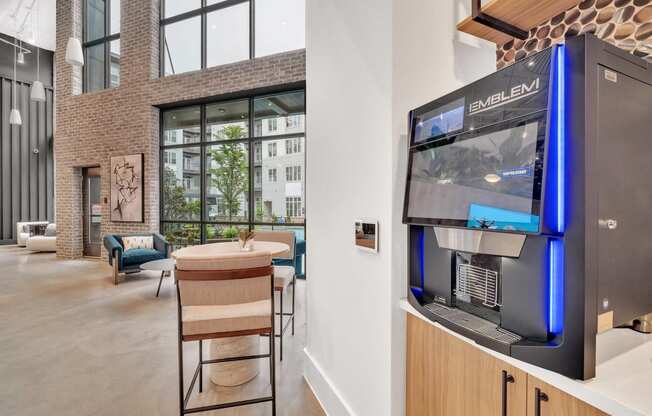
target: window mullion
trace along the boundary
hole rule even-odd
[[[204,12],[202,12],[201,17],[201,69],[206,69],[207,65],[207,14]],[[205,0],[202,0],[202,3],[205,3]]]
[[[254,59],[255,55],[255,0],[249,0],[249,10],[250,14],[249,31],[249,41],[250,53],[249,59]]]
[[[206,241],[205,231],[206,211],[206,196],[207,194],[206,189],[207,183],[206,178],[207,166],[205,134],[206,130],[206,116],[205,105],[201,105],[200,109],[200,181],[200,241],[203,245]]]
[[[249,230],[253,230],[253,224],[255,220],[255,186],[254,182],[255,178],[254,174],[255,166],[255,146],[252,139],[254,126],[254,102],[253,98],[248,98],[249,112],[249,117],[248,121],[249,125],[248,131],[249,131],[248,137],[249,151],[249,191],[248,204],[249,208],[248,212]],[[261,165],[261,184],[262,182],[262,163]],[[262,144],[261,146],[261,152],[262,150]]]
[[[110,42],[106,40],[110,34],[110,24],[111,0],[106,0],[104,3],[105,10],[104,11],[105,24],[104,29],[104,55],[105,59],[104,66],[104,88],[108,89],[110,85],[110,52],[109,50],[110,46]]]

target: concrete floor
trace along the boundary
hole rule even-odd
[[[178,415],[176,295],[169,277],[164,280],[160,298],[154,297],[159,274],[148,272],[130,276],[117,287],[113,285],[109,266],[104,261],[86,260],[57,260],[54,254],[33,253],[15,246],[0,246],[0,414],[13,416],[78,415],[110,416],[143,415]],[[286,333],[283,362],[277,365],[277,415],[324,415],[324,413],[303,378],[303,347],[305,338],[304,281],[298,284],[296,336]],[[261,374],[243,387],[219,388],[212,384],[204,371],[204,393],[198,396],[194,391],[191,406],[211,403],[217,396],[224,401],[247,398],[269,393],[268,362],[260,359]],[[202,413],[208,415],[271,415],[270,404],[259,405]],[[187,384],[196,365],[198,343],[187,343],[184,347]],[[261,345],[266,345],[267,340],[261,337]]]

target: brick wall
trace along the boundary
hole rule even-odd
[[[55,143],[56,173],[56,219],[58,231],[58,256],[72,258],[82,256],[81,166],[100,166],[102,173],[102,200],[110,201],[109,173],[111,156],[141,153],[145,155],[145,192],[144,196],[145,214],[143,223],[122,223],[110,221],[109,203],[103,204],[102,234],[147,231],[158,231],[159,225],[159,111],[156,105],[207,97],[305,80],[305,50],[299,50],[183,74],[159,78],[159,0],[122,0],[121,43],[121,82],[118,88],[82,94],[81,71],[65,63],[65,50],[68,39],[71,35],[81,38],[81,0],[57,0],[57,51],[55,61],[56,84]]]

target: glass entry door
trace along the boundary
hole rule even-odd
[[[102,211],[101,196],[101,179],[99,167],[84,168],[83,181],[83,190],[84,224],[83,228],[84,246],[84,255],[98,257],[101,255],[101,246],[102,242],[101,235]]]

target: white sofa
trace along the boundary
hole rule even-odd
[[[32,251],[45,252],[52,252],[56,251],[56,224],[52,223],[48,224],[44,235],[34,236],[28,238],[26,245],[27,249]]]
[[[25,247],[30,236],[29,229],[28,231],[26,226],[35,225],[46,225],[49,223],[46,221],[33,221],[29,222],[17,222],[16,237],[17,241],[17,245]]]

